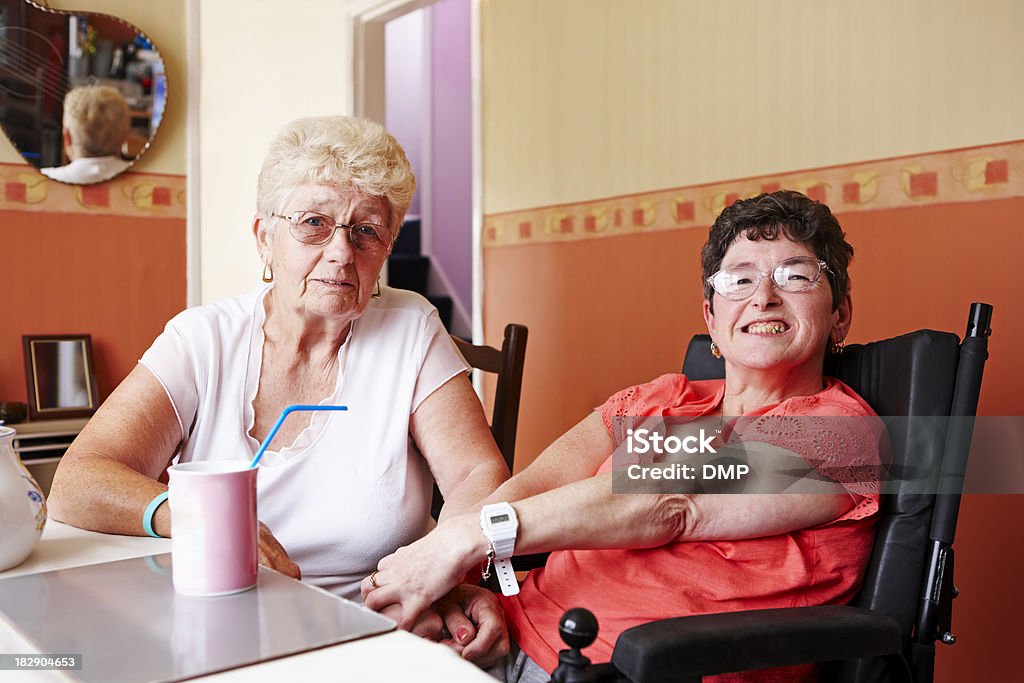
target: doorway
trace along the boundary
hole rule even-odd
[[[480,226],[482,220],[479,196],[479,118],[475,62],[477,51],[476,0],[410,0],[406,2],[386,2],[355,15],[355,114],[381,121],[405,148],[418,180],[417,191],[388,267],[388,281],[394,286],[418,290],[436,304],[452,334],[479,342],[482,338]]]

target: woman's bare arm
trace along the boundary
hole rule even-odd
[[[168,487],[157,480],[179,447],[180,429],[176,413],[161,384],[145,366],[139,364],[101,406],[62,458],[54,477],[48,502],[49,510],[53,519],[84,529],[127,535],[145,535],[141,519],[149,503]],[[296,578],[300,576],[299,569],[265,524],[259,523],[259,563]],[[164,504],[157,509],[153,519],[153,528],[160,536],[171,536],[170,505]]]
[[[54,477],[48,502],[50,513],[54,519],[89,530],[130,535],[143,535],[142,516],[149,502],[167,488],[156,480],[173,457],[180,440],[180,427],[174,409],[161,384],[147,368],[139,364],[102,405],[63,456]],[[161,505],[152,521],[156,532],[164,536],[170,536],[170,513],[167,505]]]
[[[445,502],[440,518],[445,519],[454,514],[478,508],[480,503],[508,478],[509,472],[491,434],[479,400],[465,374],[461,373],[452,378],[422,401],[410,419],[410,432],[433,473]]]
[[[611,454],[613,443],[597,411],[591,413],[550,445],[527,467],[500,486],[485,502],[516,501],[585,479],[594,475]]]
[[[574,459],[586,470],[599,458],[593,453],[610,453],[611,441],[601,422],[590,416],[574,429],[574,439],[556,441],[538,461],[543,467],[535,477],[526,476],[533,465],[498,490],[489,500],[512,500],[520,523],[515,553],[526,554],[564,549],[648,548],[675,541],[728,540],[766,536],[819,525],[840,516],[853,505],[839,484],[802,490],[798,493],[754,494],[614,493],[611,472],[576,480],[523,499],[514,498],[517,493],[544,487],[568,475],[561,474],[559,464],[570,469]],[[485,559],[489,544],[480,529],[478,514],[472,512],[446,520],[424,538],[380,561],[376,582],[383,587],[375,589],[363,582],[367,605],[375,609],[399,601],[403,606],[403,620],[409,619],[459,582],[465,573]],[[776,449],[787,465],[794,454]]]

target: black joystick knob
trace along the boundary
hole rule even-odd
[[[593,643],[597,636],[598,630],[598,622],[593,613],[584,608],[574,608],[567,611],[560,621],[559,627],[560,637],[570,647],[578,650],[588,647]]]
[[[597,680],[597,675],[590,667],[590,660],[579,651],[595,642],[598,632],[598,623],[596,618],[589,610],[582,608],[574,608],[567,611],[560,620],[559,629],[560,637],[570,648],[559,652],[559,665],[552,674],[551,682],[556,683],[592,683]]]

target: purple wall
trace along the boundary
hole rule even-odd
[[[386,104],[385,127],[399,142],[405,150],[417,179],[421,180],[421,141],[423,133],[424,83],[424,10],[417,10],[385,23],[385,90]],[[410,217],[420,215],[420,191],[418,187],[407,213]]]
[[[431,194],[432,256],[440,266],[454,290],[453,295],[468,314],[472,310],[472,141],[471,62],[471,23],[470,0],[442,0],[428,7],[432,17],[431,63],[432,190]]]

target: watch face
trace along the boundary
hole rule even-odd
[[[509,521],[510,517],[508,514],[501,514],[490,517],[490,523],[495,524]]]

